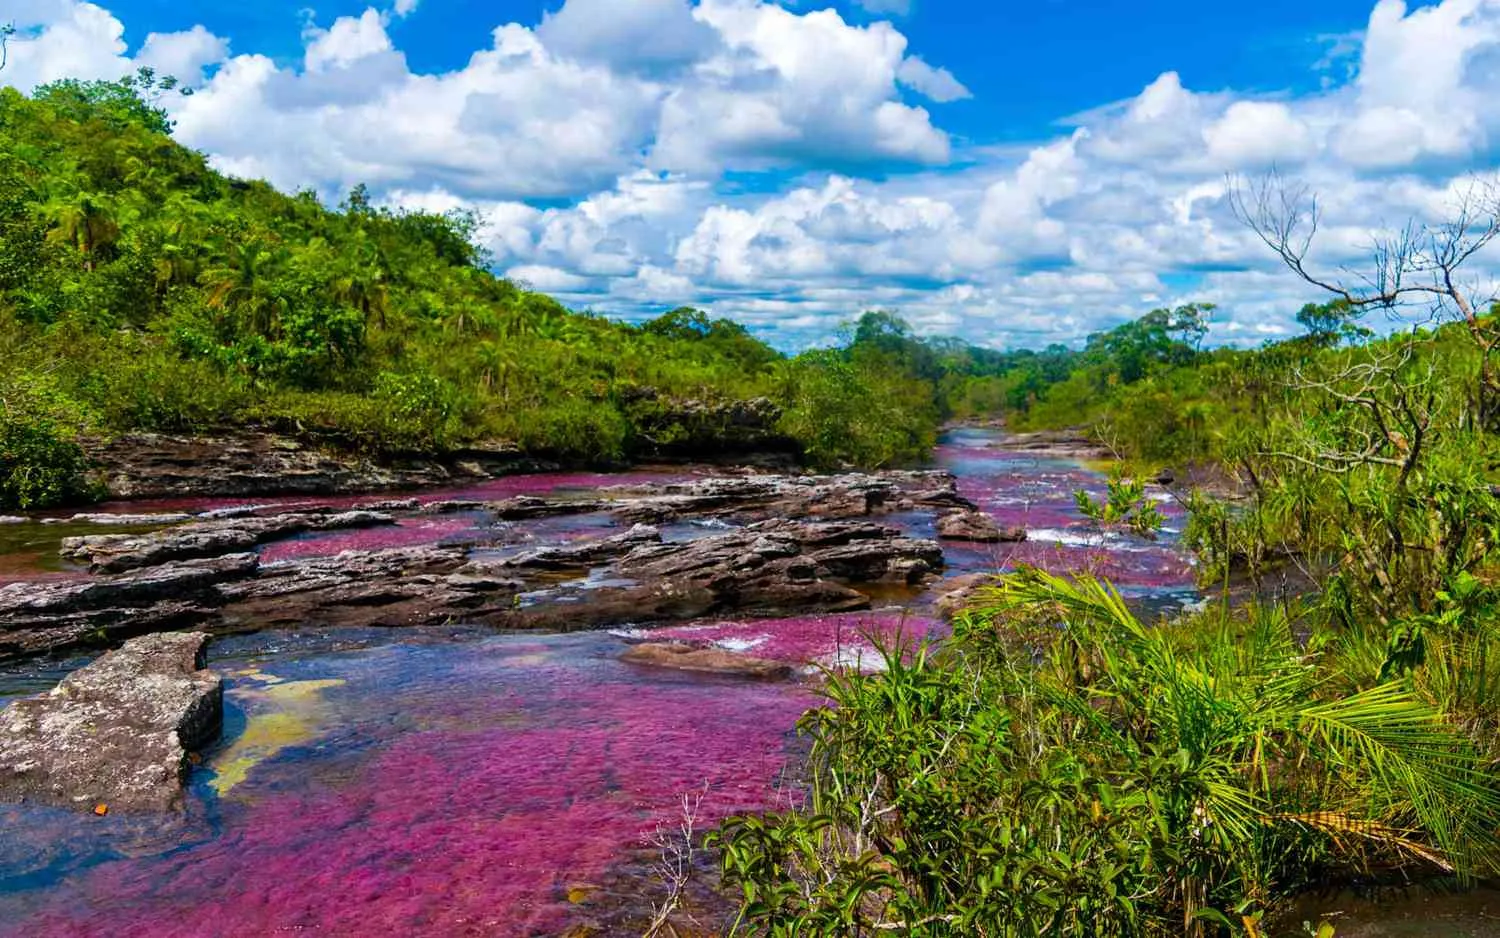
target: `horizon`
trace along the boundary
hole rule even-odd
[[[1212,344],[1252,345],[1293,335],[1302,303],[1326,299],[1296,279],[1229,213],[1224,178],[1278,168],[1317,189],[1327,211],[1318,261],[1359,270],[1374,233],[1412,218],[1436,222],[1465,180],[1495,169],[1487,95],[1500,88],[1500,0],[1260,5],[1254,13],[1163,2],[1150,16],[1040,2],[1018,9],[899,0],[782,5],[754,0],[578,0],[513,3],[490,15],[465,0],[396,0],[388,8],[341,2],[314,12],[278,2],[239,11],[199,2],[24,0],[0,11],[18,27],[1,80],[24,90],[57,78],[117,78],[142,64],[179,77],[197,93],[163,98],[181,140],[231,175],[266,179],[286,191],[311,187],[329,204],[362,182],[383,205],[431,210],[476,209],[497,271],[580,309],[635,321],[687,304],[742,323],[782,351],[824,344],[865,309],[892,309],[924,336],[952,336],[997,349],[1069,345],[1151,310],[1200,300],[1218,305]],[[1494,259],[1482,257],[1477,276],[1493,279]],[[1087,57],[1087,69],[1067,68],[1065,56]]]

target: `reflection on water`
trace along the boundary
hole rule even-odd
[[[657,827],[676,824],[683,794],[702,792],[701,822],[796,801],[800,788],[782,782],[796,758],[795,720],[819,698],[806,683],[761,683],[628,665],[618,655],[643,637],[689,641],[802,666],[877,666],[874,643],[942,635],[942,627],[922,614],[930,599],[899,590],[875,599],[912,610],[680,625],[650,632],[496,636],[460,626],[393,633],[374,630],[288,630],[223,640],[214,645],[214,666],[228,677],[225,739],[194,778],[190,810],[176,819],[83,816],[47,809],[0,807],[0,936],[255,936],[303,931],[320,935],[556,935],[585,919],[608,923],[648,908],[654,898],[639,884]],[[962,491],[1000,521],[1046,533],[1022,545],[945,546],[952,574],[1033,563],[1059,570],[1089,569],[1116,579],[1127,592],[1172,604],[1190,595],[1190,568],[1168,535],[1156,543],[1090,531],[1073,508],[1073,488],[1101,489],[1101,477],[1076,465],[993,450],[991,434],[960,431],[942,446],[938,461],[960,475]],[[599,533],[613,523],[605,514],[518,522],[498,528],[477,513],[403,516],[397,528],[319,534],[266,546],[266,563],[360,547],[498,540],[497,555]],[[646,477],[560,475],[511,479],[421,498],[485,498],[591,490]],[[28,664],[0,673],[0,694],[42,690],[80,661]],[[916,536],[933,536],[932,516],[913,512],[888,518]],[[127,510],[205,510],[216,503],[176,499]],[[672,541],[715,533],[716,526],[687,523],[663,531]]]

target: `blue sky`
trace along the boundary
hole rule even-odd
[[[358,181],[397,206],[478,209],[498,270],[583,307],[633,319],[688,302],[737,318],[788,348],[821,341],[862,308],[894,307],[924,330],[1002,346],[1071,341],[1157,306],[1199,299],[1219,303],[1215,340],[1248,344],[1287,333],[1294,310],[1313,295],[1277,268],[1228,212],[1225,174],[1253,176],[1274,165],[1317,188],[1329,212],[1315,257],[1333,267],[1359,264],[1371,236],[1410,217],[1437,220],[1468,177],[1493,171],[1493,133],[1500,130],[1500,0],[1400,4],[1399,0],[1262,0],[1258,3],[905,0],[564,0],[489,3],[465,0],[214,3],[148,0],[0,0],[0,15],[23,28],[3,80],[25,87],[63,75],[107,77],[144,63],[181,75],[200,91],[170,102],[181,140],[208,153],[222,170],[336,197]]]

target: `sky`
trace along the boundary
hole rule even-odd
[[[357,182],[392,207],[477,210],[497,271],[580,308],[636,320],[687,303],[739,320],[784,349],[825,342],[862,309],[895,309],[924,334],[954,335],[997,348],[1069,343],[1158,307],[1194,301],[1217,303],[1212,340],[1247,345],[1295,333],[1295,310],[1318,295],[1285,271],[1230,211],[1227,181],[1276,171],[1318,192],[1324,219],[1313,261],[1356,277],[1375,237],[1410,220],[1441,222],[1466,187],[1496,171],[1500,108],[1500,0],[1259,0],[1255,3],[1149,0],[412,0],[260,0],[232,4],[194,0],[0,0],[0,20],[19,27],[0,81],[26,90],[59,77],[115,78],[142,64],[179,77],[196,93],[165,98],[179,137],[233,176],[264,178],[287,190],[312,188],[332,205]],[[1500,262],[1481,257],[1472,276],[1488,281]]]

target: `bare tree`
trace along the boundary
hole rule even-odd
[[[8,62],[8,43],[11,37],[15,35],[17,30],[13,23],[0,24],[0,70],[3,70]]]
[[[1381,309],[1396,312],[1417,304],[1427,305],[1434,321],[1463,321],[1479,353],[1473,413],[1478,426],[1493,430],[1500,421],[1500,380],[1493,357],[1500,344],[1500,329],[1488,314],[1495,298],[1461,282],[1460,269],[1500,234],[1500,187],[1494,180],[1474,181],[1458,198],[1448,221],[1435,225],[1410,222],[1396,234],[1378,237],[1372,245],[1373,269],[1362,273],[1343,271],[1338,276],[1315,271],[1307,260],[1322,219],[1318,199],[1306,185],[1290,182],[1274,172],[1251,182],[1230,179],[1229,194],[1233,211],[1299,278],[1347,302],[1354,311]]]

